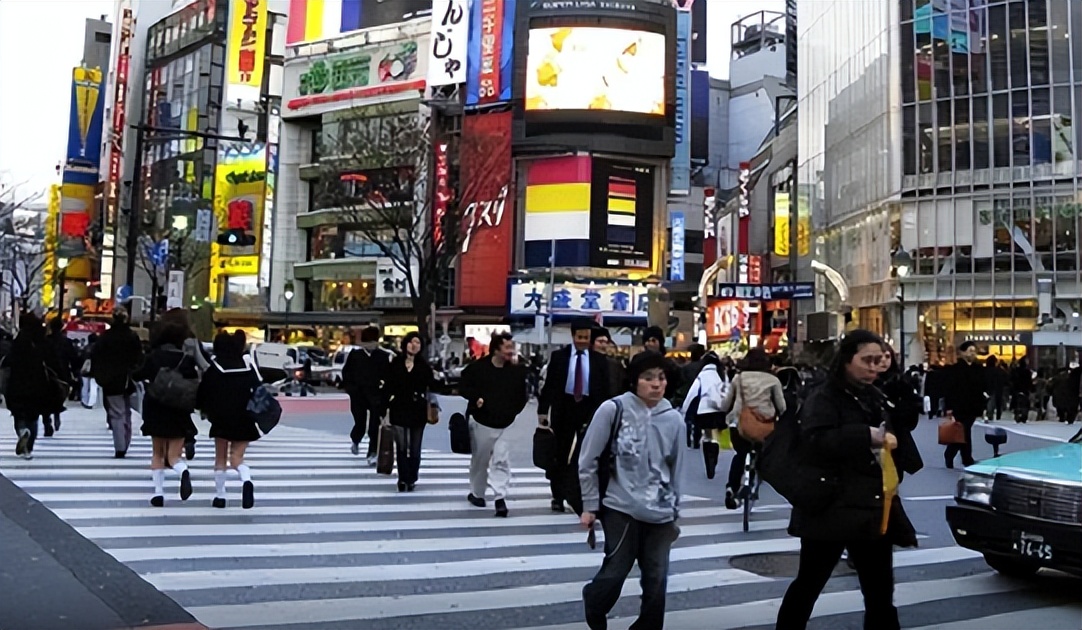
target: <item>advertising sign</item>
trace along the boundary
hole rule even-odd
[[[229,39],[230,59],[228,65],[228,83],[232,85],[244,85],[260,88],[262,83],[266,51],[267,11],[267,0],[239,0],[233,3]]]
[[[468,0],[434,0],[432,8],[432,20],[427,83],[431,87],[437,87],[464,83],[466,79],[467,50],[469,37]]]
[[[670,163],[671,169],[670,194],[678,195],[690,194],[691,147],[690,132],[690,63],[691,13],[681,9],[677,14],[676,68],[675,85],[675,153]],[[661,57],[663,63],[664,57],[662,52]]]
[[[342,33],[392,24],[428,15],[433,9],[433,0],[289,0],[286,44],[291,45],[333,37]]]
[[[610,110],[659,115],[665,115],[665,70],[666,54],[664,34],[647,31],[583,26],[533,29],[529,32],[526,67],[525,110]]]
[[[540,312],[550,312],[555,316],[576,316],[632,318],[646,322],[649,302],[648,293],[649,288],[644,286],[612,283],[559,283],[555,285],[551,297],[551,309],[546,307],[549,297],[548,284],[544,282],[525,282],[511,281],[509,285],[509,313],[513,316],[533,316]]]
[[[119,201],[119,188],[122,176],[123,146],[127,116],[126,109],[130,60],[130,47],[133,25],[132,8],[123,9],[115,73],[113,114],[109,142],[109,161],[105,192],[105,226],[110,227],[115,226]]]
[[[61,184],[60,193],[59,231],[56,243],[57,255],[72,258],[87,255],[86,241],[95,201],[95,187],[91,185],[69,183]],[[79,275],[73,270],[69,270],[69,274],[73,276]]]
[[[511,269],[514,243],[514,198],[512,184],[512,167],[510,142],[512,114],[507,112],[464,115],[462,126],[461,178],[472,192],[473,200],[463,200],[466,205],[462,218],[463,231],[461,251],[456,266],[458,276],[456,295],[458,306],[487,307],[505,307],[507,298],[505,281]],[[499,159],[483,158],[469,155],[471,151],[491,151]],[[472,183],[474,178],[483,178],[476,185]],[[486,170],[478,171],[482,164]]]
[[[594,158],[592,165],[590,223],[590,266],[599,268],[648,270],[653,268],[653,241],[654,171],[653,167]]]
[[[790,230],[791,218],[789,192],[775,192],[774,197],[774,253],[779,256],[788,256],[790,251],[790,245],[791,241]]]
[[[448,205],[452,198],[449,182],[450,171],[449,166],[448,147],[447,143],[440,142],[434,146],[435,178],[435,187],[433,203],[432,224],[433,246],[437,251],[441,248],[444,239],[443,232],[443,225]]]
[[[702,165],[708,163],[710,154],[709,140],[710,128],[710,82],[708,70],[693,70],[691,74],[689,110],[689,132],[690,160],[692,164]]]
[[[181,270],[171,270],[168,274],[166,301],[166,309],[182,308],[184,300],[185,272]]]
[[[683,282],[685,278],[685,215],[681,212],[670,212],[671,230],[670,269],[670,281],[675,282]]]
[[[100,68],[75,67],[73,71],[73,77],[67,150],[63,176],[63,183],[93,185],[98,183],[101,158],[104,99],[102,92],[103,73]]]
[[[728,340],[739,340],[749,322],[749,306],[747,302],[730,299],[709,299],[706,315],[706,331],[708,339],[715,341]]]
[[[511,97],[511,82],[513,59],[514,25],[517,0],[473,0],[470,9],[470,25],[467,61],[467,83],[466,106],[474,106],[510,101]]]
[[[266,195],[266,150],[264,145],[258,144],[244,150],[228,149],[219,157],[215,172],[215,190],[214,207],[217,232],[211,247],[210,274],[212,293],[220,298],[225,292],[212,289],[221,276],[258,275],[259,268],[261,236],[259,232],[263,224]]]
[[[814,283],[798,282],[796,283],[757,284],[723,283],[718,285],[718,298],[750,301],[766,301],[777,300],[814,299]]]
[[[422,59],[419,54],[419,42],[424,42],[423,37],[418,39],[400,40],[377,46],[366,46],[336,54],[314,56],[289,62],[285,70],[285,97],[287,113],[296,117],[301,110],[405,91],[412,89],[424,90],[425,82],[423,65],[427,65],[427,51]]]
[[[708,0],[700,0],[696,2],[685,2],[683,6],[691,11],[693,33],[691,41],[691,61],[695,64],[707,64],[708,23],[707,18],[707,10]]]

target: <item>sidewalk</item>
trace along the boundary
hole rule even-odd
[[[85,538],[0,474],[0,538],[3,542],[0,553],[0,630],[155,630],[207,630],[180,606]],[[0,461],[9,459],[10,454],[2,453]]]

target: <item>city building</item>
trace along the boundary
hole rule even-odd
[[[953,361],[959,343],[976,340],[984,353],[1010,361],[1035,353],[1042,365],[1077,360],[1082,294],[1079,233],[1082,229],[1082,164],[1078,153],[1082,132],[1082,14],[1074,0],[896,0],[870,3],[808,0],[799,3],[799,187],[807,191],[816,233],[815,260],[835,271],[840,282],[820,281],[820,307],[836,313],[851,311],[854,324],[888,335],[910,363]]]

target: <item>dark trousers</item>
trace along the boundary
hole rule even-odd
[[[1001,420],[1004,404],[1004,398],[1002,390],[990,393],[986,407],[987,415],[989,419]]]
[[[662,630],[664,623],[670,549],[680,533],[675,523],[653,524],[636,520],[626,514],[607,508],[600,517],[605,536],[605,555],[601,568],[590,583],[583,588],[583,594],[586,622],[591,630],[605,630],[607,626],[607,615],[618,601],[624,582],[636,561],[640,569],[641,603],[639,618],[630,626],[631,630]]]
[[[951,444],[946,446],[945,451],[945,460],[952,463],[956,457],[960,452],[963,466],[968,466],[974,463],[974,459],[972,455],[972,429],[975,422],[975,418],[964,418],[956,416],[954,418],[964,426],[965,444]]]
[[[415,428],[410,428],[398,426],[393,426],[394,440],[396,447],[396,453],[399,483],[414,484],[418,481],[424,426]]]
[[[566,501],[576,514],[581,514],[582,510],[581,488],[579,483],[578,466],[579,448],[584,429],[592,418],[593,409],[586,398],[576,403],[572,396],[564,395],[555,408],[552,426],[557,446],[557,462],[546,474],[549,481],[553,501],[562,503]]]
[[[752,444],[741,436],[735,428],[730,428],[730,437],[734,452],[733,458],[730,464],[727,483],[727,487],[735,493],[740,488],[745,464],[747,456],[752,450]]]
[[[359,444],[367,432],[369,439],[367,451],[367,456],[374,456],[377,448],[380,419],[377,413],[368,405],[362,401],[351,400],[351,411],[354,422],[354,426],[350,434],[351,439],[354,444]]]
[[[14,429],[17,437],[24,428],[29,432],[29,437],[27,443],[27,452],[32,452],[38,433],[38,414],[33,414],[18,413],[13,415]]]
[[[801,539],[801,545],[798,574],[787,590],[780,608],[775,630],[804,630],[812,614],[815,603],[829,579],[844,550],[848,549],[850,559],[857,572],[865,607],[865,613],[863,626],[865,630],[898,630],[900,626],[897,611],[893,603],[893,589],[892,544],[885,538],[873,541],[854,543],[830,542],[815,540]]]
[[[52,433],[55,428],[59,428],[61,423],[60,418],[60,413],[55,413],[53,414],[44,414],[41,416],[43,428],[47,434]]]

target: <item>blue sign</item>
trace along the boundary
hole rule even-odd
[[[478,0],[470,3],[470,24],[467,51],[466,106],[485,105],[511,101],[512,89],[514,38],[514,26],[517,0],[503,0],[497,4]],[[500,4],[502,4],[502,23],[494,23],[491,18]]]
[[[685,259],[685,218],[683,212],[670,212],[670,218],[671,222],[670,277],[670,282],[683,282],[685,279],[685,269],[684,265]]]
[[[690,43],[692,28],[692,19],[690,11],[679,10],[677,14],[677,27],[675,91],[675,154],[671,161],[671,173],[670,192],[674,194],[685,195],[690,193],[691,146],[690,129],[690,84],[691,80],[690,57]]]
[[[131,285],[122,285],[116,288],[116,300],[122,303],[126,302],[131,299],[133,293],[133,289]]]
[[[81,66],[73,69],[70,107],[67,149],[62,182],[66,184],[96,185],[99,179],[100,157],[102,148],[103,114],[105,99],[105,89],[102,70],[98,68],[87,68]]]
[[[730,299],[748,301],[758,301],[810,299],[814,298],[814,283],[808,282],[799,282],[795,283],[757,284],[746,284],[726,283],[720,284],[717,297],[723,299]]]

